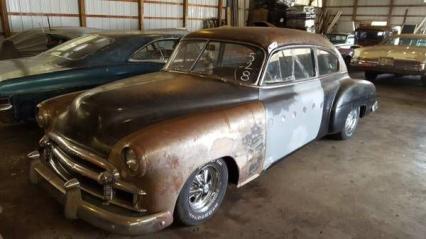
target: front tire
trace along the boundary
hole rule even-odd
[[[377,72],[367,71],[363,74],[365,75],[365,79],[369,81],[373,81],[376,80],[376,79],[378,75],[378,73]]]
[[[354,134],[356,130],[359,121],[360,115],[360,108],[358,107],[351,109],[346,116],[344,125],[340,132],[336,134],[336,138],[340,140],[345,140],[351,138]]]
[[[221,204],[227,189],[228,181],[228,170],[226,164],[222,159],[218,159],[202,166],[195,170],[187,180],[180,193],[176,204],[175,215],[176,220],[182,224],[190,226],[197,225],[206,221],[214,214]]]

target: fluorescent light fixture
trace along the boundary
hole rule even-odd
[[[371,24],[373,26],[387,26],[387,21],[372,21]]]

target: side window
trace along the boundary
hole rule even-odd
[[[162,62],[167,61],[171,54],[172,54],[173,50],[176,45],[176,40],[161,40],[152,43],[143,47],[139,49],[130,57],[129,61],[137,62],[146,61],[151,61],[156,62],[160,61]]]
[[[265,83],[269,84],[287,82],[296,80],[300,80],[308,78],[315,76],[315,70],[314,63],[313,50],[309,48],[293,48],[279,51],[273,54],[268,64],[265,74]]]
[[[165,59],[168,60],[173,52],[174,49],[177,44],[177,40],[161,40],[154,43],[161,51]]]
[[[322,50],[318,50],[317,54],[318,60],[318,65],[319,73],[320,75],[324,75],[336,72],[338,72],[339,68],[339,62],[337,57],[333,54],[327,51]]]

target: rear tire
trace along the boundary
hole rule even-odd
[[[367,71],[363,74],[365,75],[365,79],[369,81],[373,81],[376,80],[376,79],[378,75],[378,73],[370,71]]]
[[[356,130],[360,117],[360,109],[361,108],[358,107],[351,109],[346,116],[344,125],[343,126],[340,132],[335,135],[335,137],[339,140],[345,140],[351,138],[354,134]]]
[[[176,204],[175,213],[175,219],[181,224],[190,226],[197,225],[206,221],[214,214],[221,204],[227,189],[228,181],[228,171],[226,163],[221,158],[208,163],[196,169],[187,180],[180,193]]]

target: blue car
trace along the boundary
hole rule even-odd
[[[181,31],[170,31],[156,32],[115,33],[108,33],[90,34],[69,41],[33,57],[10,60],[0,61],[0,121],[5,124],[33,120],[35,116],[37,104],[46,99],[67,93],[89,89],[107,83],[132,76],[159,71],[168,60],[179,40],[187,32]]]

